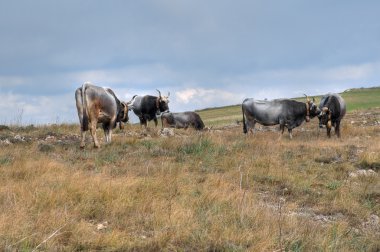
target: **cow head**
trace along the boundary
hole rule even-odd
[[[121,107],[119,111],[118,116],[119,125],[120,129],[123,129],[124,127],[124,123],[128,122],[129,119],[128,114],[128,104],[124,102],[122,102],[120,103]]]
[[[327,107],[323,107],[322,110],[318,116],[319,122],[319,127],[322,128],[324,124],[325,126],[326,124],[327,128],[331,128],[332,124],[331,121],[331,117],[332,111]]]
[[[308,122],[311,120],[309,119],[319,115],[320,114],[320,110],[316,104],[315,105],[315,100],[314,96],[312,100],[308,99],[310,98],[305,94],[306,100],[306,104],[307,112],[305,120]]]
[[[159,92],[159,97],[157,99],[157,114],[160,114],[162,112],[169,111],[169,105],[168,107],[170,93],[169,91],[168,96],[162,96],[160,91],[157,88],[158,94]]]

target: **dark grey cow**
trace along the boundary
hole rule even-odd
[[[169,111],[168,105],[169,101],[168,96],[169,98],[170,93],[166,96],[161,96],[161,93],[158,89],[159,96],[153,96],[149,95],[141,96],[135,95],[132,99],[128,104],[130,109],[139,117],[141,127],[143,125],[147,128],[147,122],[153,120],[154,120],[156,128],[158,123],[157,119],[157,115],[160,115],[161,112]]]
[[[108,88],[99,87],[91,84],[92,83],[84,83],[81,87],[76,90],[75,95],[77,109],[81,127],[81,140],[80,147],[84,149],[85,143],[85,133],[89,128],[94,142],[94,146],[98,149],[99,145],[96,135],[96,131],[97,123],[101,123],[105,134],[106,142],[111,142],[112,133],[112,129],[115,128],[118,122],[121,129],[124,123],[128,121],[128,107],[126,103],[120,101],[112,90]]]
[[[340,124],[342,119],[346,113],[346,105],[344,99],[338,94],[330,93],[324,96],[323,96],[321,100],[319,106],[320,111],[321,109],[320,115],[318,115],[319,121],[319,127],[322,128],[324,124],[327,129],[327,136],[331,138],[331,128],[334,127],[337,137],[340,137]]]
[[[190,127],[191,127],[197,130],[201,130],[204,128],[204,124],[198,113],[193,112],[189,112],[175,113],[166,112],[161,115],[162,128],[163,127],[183,128],[186,129]]]
[[[243,130],[245,134],[249,130],[253,132],[254,127],[257,122],[265,126],[270,126],[279,124],[283,134],[285,126],[288,130],[290,138],[292,138],[292,129],[302,124],[305,119],[308,123],[311,118],[317,116],[320,112],[318,108],[314,103],[315,100],[311,101],[308,98],[306,103],[288,99],[278,99],[269,101],[267,100],[255,100],[252,98],[247,98],[242,102],[243,122]]]

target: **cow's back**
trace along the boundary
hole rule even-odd
[[[259,100],[255,100],[252,98],[248,98],[243,101],[242,107],[244,112],[247,119],[256,121],[265,126],[275,125],[279,123],[279,117],[283,112],[283,106],[280,100],[265,101]]]

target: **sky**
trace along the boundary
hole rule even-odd
[[[380,1],[321,0],[317,1],[293,0],[240,0],[236,1],[218,0],[112,0],[108,1],[92,0],[41,0],[0,1],[0,124],[33,124],[78,123],[74,96],[75,90],[85,82],[112,88],[121,100],[128,101],[135,95],[157,95],[157,88],[164,94],[170,93],[170,110],[174,112],[194,110],[211,107],[238,104],[248,97],[259,99],[287,98],[344,91],[351,88],[380,86],[380,23],[379,19]]]

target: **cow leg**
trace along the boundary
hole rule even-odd
[[[140,125],[141,131],[143,126],[145,126],[145,130],[147,126],[146,120],[143,116],[139,118],[140,120]]]
[[[85,131],[81,129],[81,139],[80,148],[84,148],[85,146],[85,139],[86,131]]]
[[[103,123],[103,127],[105,138],[105,142],[107,143],[111,142],[110,129],[110,124],[108,123]]]
[[[256,121],[253,121],[252,125],[250,126],[250,130],[253,136],[253,133],[254,135]]]
[[[157,129],[158,121],[156,117],[152,120],[154,120],[155,126]]]
[[[94,142],[94,146],[95,148],[99,148],[100,147],[97,139],[96,132],[97,120],[96,122],[95,120],[91,122],[90,129],[91,134]]]
[[[245,125],[247,129],[247,134],[248,136],[250,132],[253,136],[254,134],[254,130],[256,122],[257,121],[252,120],[254,121],[250,121],[248,119],[245,123]]]
[[[340,122],[339,119],[336,123],[335,128],[335,132],[338,138],[340,138]]]
[[[278,140],[281,140],[285,129],[285,124],[284,120],[280,119],[279,121],[281,134],[279,136]]]
[[[327,135],[330,139],[331,135],[331,127],[327,127]]]
[[[292,129],[288,129],[290,139],[292,139],[293,138],[292,133]]]
[[[145,128],[146,131],[147,129],[147,119],[145,118],[143,118],[143,124]]]

